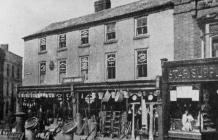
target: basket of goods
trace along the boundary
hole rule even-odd
[[[65,124],[64,125],[62,128],[63,135],[64,134],[72,134],[76,131],[77,127],[77,123],[73,122],[75,121],[71,121]]]
[[[37,126],[39,122],[39,119],[35,117],[34,117],[27,119],[25,123],[25,127],[24,125],[25,129],[35,129]]]

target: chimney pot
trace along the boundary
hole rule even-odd
[[[0,48],[6,51],[8,51],[8,46],[10,45],[6,44],[0,44]]]

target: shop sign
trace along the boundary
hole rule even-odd
[[[63,78],[63,79],[62,83],[80,83],[84,82],[84,78],[82,77],[67,77]]]
[[[206,65],[186,66],[181,67],[177,67],[169,68],[168,71],[168,81],[171,82],[179,82],[196,81],[202,81],[207,80],[211,81],[218,80],[218,65],[216,64],[210,64]]]

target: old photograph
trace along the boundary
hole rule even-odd
[[[1,0],[0,5],[0,140],[218,140],[218,0]]]

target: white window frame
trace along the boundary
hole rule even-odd
[[[147,15],[143,16],[137,17],[135,19],[135,35],[136,37],[146,35],[148,34],[148,17]],[[139,27],[141,28],[146,26],[147,30],[147,32],[144,34],[138,34],[137,29],[138,28],[137,25],[138,19],[142,19],[140,18],[146,18],[146,20],[147,24],[144,26]]]
[[[116,40],[116,22],[113,22],[105,24],[105,41],[107,42],[112,40]],[[110,24],[111,26],[113,23],[114,27],[114,31],[112,32],[108,32],[107,28]],[[115,33],[115,38],[109,39],[108,40],[108,36],[106,36],[110,33],[114,33],[113,32]]]
[[[89,78],[89,56],[87,55],[85,56],[81,56],[79,57],[80,61],[80,75],[83,76],[82,73],[82,66],[81,68],[82,64],[82,58],[87,57],[88,61],[87,72],[87,77],[84,77],[84,80],[88,80]],[[85,71],[85,70],[84,69],[84,71]]]
[[[139,48],[141,49],[136,49],[135,52],[135,75],[136,79],[141,79],[149,77],[148,76],[148,48]],[[146,51],[146,58],[147,72],[146,76],[143,77],[139,77],[138,72],[138,52],[141,51]]]
[[[107,80],[115,80],[117,77],[117,53],[115,52],[108,52],[110,53],[106,53],[105,56],[105,76]],[[108,55],[110,55],[113,54],[115,55],[115,67],[114,65],[115,69],[115,78],[108,78]]]
[[[60,49],[68,47],[67,46],[67,37],[66,33],[62,33],[64,34],[60,34],[58,36],[58,48]],[[65,46],[63,47],[59,44],[61,44],[61,39],[59,38],[63,35],[65,36]]]
[[[46,78],[47,69],[47,65],[46,61],[40,61],[39,64],[39,69],[38,67],[39,71],[39,81],[38,79],[39,84],[45,84],[46,80],[44,78],[44,83],[41,83],[41,64],[44,63],[45,63],[45,76]]]
[[[81,45],[84,45],[89,44],[89,29],[84,29],[80,31],[80,37]],[[83,37],[82,35],[82,31],[83,32],[86,31],[88,32],[87,35],[88,33],[87,37]],[[87,40],[87,43],[83,43],[82,39],[84,38],[87,38],[88,42]]]
[[[67,59],[59,59],[58,62],[58,83],[62,83],[63,82],[63,78],[61,82],[60,78],[60,63],[61,61],[65,61],[66,63],[66,67],[65,76],[67,76]]]
[[[39,39],[39,52],[43,52],[47,50],[46,46],[47,48],[47,41],[46,37],[43,37]],[[45,45],[41,45],[41,40],[42,40],[45,39]],[[41,50],[41,46],[45,46],[45,50]]]

